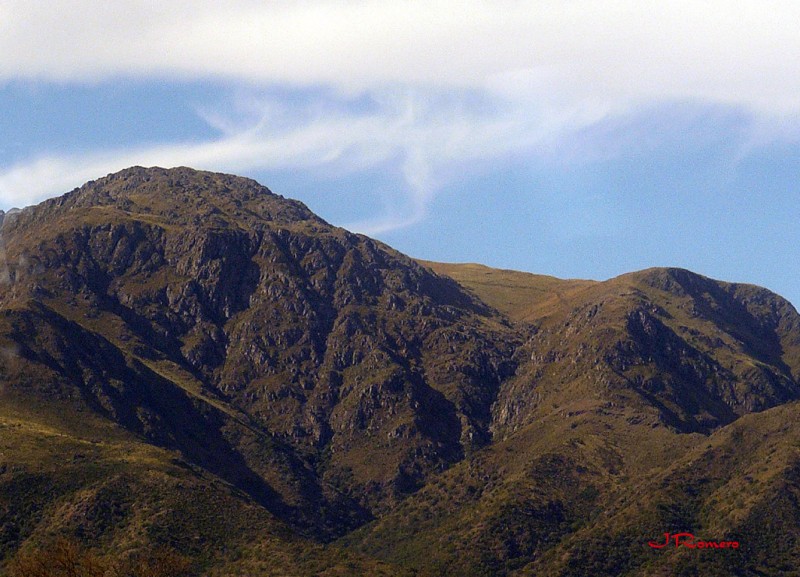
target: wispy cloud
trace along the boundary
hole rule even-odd
[[[400,198],[387,213],[345,225],[352,230],[375,235],[412,225],[427,217],[430,204],[438,190],[458,179],[490,169],[494,163],[515,156],[538,162],[563,164],[592,162],[658,147],[661,142],[689,138],[699,142],[705,138],[735,137],[728,145],[739,150],[732,162],[743,159],[753,148],[768,142],[769,125],[750,113],[725,113],[726,107],[717,107],[721,118],[713,121],[714,111],[696,112],[706,118],[690,129],[680,126],[682,112],[669,114],[668,109],[638,109],[641,118],[619,116],[599,110],[541,113],[515,101],[493,100],[489,106],[478,105],[471,93],[399,91],[381,93],[367,105],[354,106],[348,97],[307,97],[304,104],[287,105],[284,98],[238,95],[228,107],[202,110],[198,112],[219,134],[208,141],[167,143],[132,149],[40,156],[0,169],[0,207],[24,206],[70,190],[86,181],[132,165],[186,166],[239,173],[276,170],[317,169],[338,176],[384,167],[396,174]],[[776,133],[790,139],[795,135],[785,122]]]
[[[280,100],[253,97],[246,107],[233,106],[227,111],[201,111],[202,117],[220,132],[217,138],[203,142],[171,143],[136,149],[45,156],[26,160],[0,171],[0,203],[6,206],[23,206],[71,189],[92,178],[132,165],[191,166],[235,172],[323,167],[339,175],[391,163],[404,185],[408,207],[400,214],[392,214],[352,225],[356,230],[374,234],[414,223],[425,216],[430,199],[436,190],[450,178],[477,162],[483,162],[542,143],[554,133],[553,119],[544,127],[538,118],[529,118],[525,109],[508,105],[486,109],[470,104],[468,97],[443,96],[441,100],[407,91],[383,94],[365,109],[349,106],[346,98],[332,104],[328,96],[324,108],[314,99],[289,111]],[[564,119],[560,129],[566,129],[569,121]]]
[[[432,196],[443,184],[482,163],[531,150],[541,154],[579,131],[663,102],[688,102],[731,107],[763,121],[758,139],[767,140],[800,113],[800,60],[786,57],[800,52],[796,23],[800,20],[800,4],[792,0],[717,0],[647,3],[631,0],[501,0],[372,2],[336,0],[286,2],[185,0],[144,1],[55,0],[47,3],[7,0],[0,5],[0,82],[23,79],[51,82],[82,83],[120,78],[228,80],[244,88],[231,106],[199,111],[219,135],[205,142],[170,142],[144,148],[33,157],[0,169],[0,204],[20,206],[69,189],[85,181],[129,165],[185,165],[236,172],[321,166],[347,173],[391,162],[405,184],[406,208],[353,226],[373,234],[412,224],[426,215]],[[292,94],[318,90],[317,96],[299,107]],[[286,91],[284,97],[262,98],[259,91],[272,86]],[[370,107],[349,105],[364,98]]]

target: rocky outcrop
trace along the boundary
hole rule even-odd
[[[419,487],[431,473],[442,470],[490,440],[490,409],[502,381],[514,372],[514,334],[500,316],[458,286],[375,241],[328,225],[298,202],[286,200],[248,179],[193,171],[133,168],[94,182],[24,213],[6,232],[12,281],[18,292],[27,290],[30,314],[53,331],[53,343],[27,339],[25,330],[16,334],[32,363],[51,358],[52,379],[78,391],[90,406],[157,443],[177,448],[205,467],[211,458],[197,456],[188,423],[220,431],[222,444],[208,451],[241,460],[248,470],[266,472],[274,463],[252,444],[252,436],[229,431],[230,414],[239,415],[254,430],[281,445],[282,459],[302,463],[277,484],[303,486],[273,499],[299,503],[297,517],[311,517],[325,499],[343,502],[337,488],[347,479],[347,491],[361,495],[352,505],[362,520]],[[112,366],[130,365],[137,375],[110,376],[100,362],[84,363],[71,357],[79,341],[106,353]],[[177,407],[191,401],[204,418]],[[57,347],[59,331],[76,335]],[[149,393],[137,392],[136,382],[147,382]]]
[[[525,366],[504,386],[494,407],[494,430],[504,436],[554,411],[566,414],[589,410],[604,414],[609,408],[624,407],[632,420],[670,427],[682,432],[709,432],[746,414],[760,411],[800,398],[800,385],[795,377],[800,366],[797,343],[799,315],[788,301],[763,288],[719,282],[681,269],[652,269],[599,283],[565,301],[560,311],[535,323],[524,349]]]

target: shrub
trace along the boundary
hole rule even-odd
[[[48,547],[36,550],[20,551],[11,561],[8,566],[8,577],[190,577],[194,575],[191,561],[173,550],[162,547],[147,550],[136,556],[117,562],[110,562],[74,541],[61,538]]]

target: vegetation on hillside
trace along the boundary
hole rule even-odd
[[[559,279],[474,265],[416,262],[378,242],[331,226],[297,202],[281,198],[251,180],[185,169],[131,169],[94,181],[64,196],[3,217],[9,276],[0,293],[0,571],[10,575],[68,574],[52,565],[96,575],[396,575],[400,576],[647,575],[791,575],[800,564],[800,431],[795,424],[800,396],[800,317],[790,303],[762,288],[716,281],[681,269],[650,269],[603,282]],[[677,532],[742,543],[737,550],[652,549],[646,543]]]

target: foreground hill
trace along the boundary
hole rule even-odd
[[[797,564],[798,412],[800,357],[800,318],[790,303],[763,288],[719,282],[679,269],[652,269],[602,282],[565,280],[473,266],[417,262],[376,241],[329,225],[300,203],[282,198],[248,179],[187,169],[132,168],[87,184],[64,196],[2,217],[6,260],[0,306],[0,559],[47,543],[59,534],[79,539],[106,554],[134,555],[145,546],[167,544],[190,557],[205,575],[618,575],[693,574],[789,575]],[[645,543],[684,530],[709,539],[739,539],[742,549],[691,556],[688,549],[655,550]],[[782,523],[768,516],[777,505]]]

